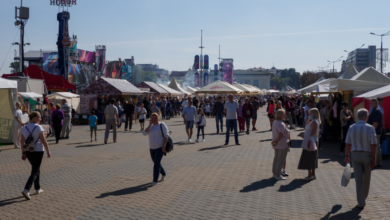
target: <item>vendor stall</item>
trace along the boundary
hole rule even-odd
[[[218,80],[218,81],[212,83],[200,89],[195,92],[197,94],[201,93],[208,94],[240,94],[244,93],[244,91],[228,83],[223,82]]]
[[[154,97],[155,98],[160,98],[162,96],[169,96],[170,94],[170,93],[161,87],[157,84],[153,82],[147,81],[145,81],[141,83],[136,87],[141,88],[148,88],[150,90],[150,94],[149,95]]]
[[[0,144],[7,143],[12,143],[13,137],[13,133],[12,135],[13,130],[12,128],[14,119],[13,114],[15,102],[17,101],[17,83],[18,82],[0,78],[0,107],[1,105],[0,112]]]
[[[57,92],[47,96],[47,97],[49,100],[49,102],[53,102],[54,105],[58,104],[62,105],[62,100],[65,99],[72,107],[76,112],[80,112],[80,95],[72,93],[66,92]]]

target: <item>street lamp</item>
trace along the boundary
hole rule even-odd
[[[383,62],[382,64],[383,60],[382,58],[383,54],[383,36],[387,36],[390,35],[390,30],[389,32],[379,35],[372,32],[370,33],[371,35],[380,36],[381,38],[381,50],[380,48],[381,56],[380,64],[381,66],[381,73],[383,73],[383,64],[382,66]]]
[[[334,72],[334,63],[339,62],[342,60],[340,59],[344,57],[342,55],[341,57],[334,61],[329,61],[329,60],[326,62],[333,63],[333,74]]]
[[[359,48],[357,46],[356,49],[358,49],[362,48],[365,44],[362,44]],[[350,51],[344,50],[344,52],[348,52],[346,53],[351,52],[353,51]]]

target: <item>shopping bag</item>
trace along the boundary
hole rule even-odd
[[[344,187],[346,187],[350,181],[351,176],[350,165],[348,162],[343,172],[343,174],[341,180],[341,185]]]

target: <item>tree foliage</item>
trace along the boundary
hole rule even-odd
[[[285,69],[280,72],[280,76],[276,75],[274,75],[271,79],[271,87],[275,86],[277,88],[276,89],[280,90],[284,88],[283,87],[289,86],[293,88],[298,89],[300,88],[300,73],[295,70],[294,68],[289,68],[291,69]]]
[[[300,82],[302,86],[301,88],[303,88],[312,84],[322,77],[325,79],[333,78],[337,78],[342,74],[339,72],[334,72],[336,73],[330,72],[325,72],[327,71],[319,72],[307,71],[303,73],[300,79]]]
[[[16,73],[20,72],[20,62],[14,62],[10,63],[10,64],[9,68],[11,68],[11,73]],[[26,67],[24,64],[23,66],[24,70]]]

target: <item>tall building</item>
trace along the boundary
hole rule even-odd
[[[241,70],[234,70],[234,74],[235,80],[238,83],[243,84],[247,84],[255,86],[261,89],[270,89],[270,80],[273,73],[272,73],[268,71],[261,71]]]
[[[368,67],[371,67],[376,68],[376,54],[377,54],[376,50],[376,46],[368,46],[368,48],[359,48],[352,51],[348,53],[348,56],[346,60],[346,63],[352,63],[356,68],[359,72],[364,69]]]

